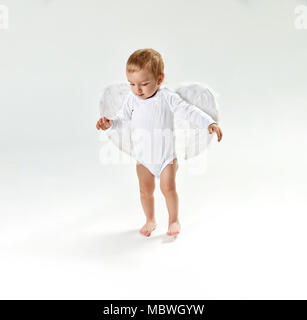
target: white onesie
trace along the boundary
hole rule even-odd
[[[185,120],[189,120],[199,128],[203,129],[216,122],[206,113],[195,106],[186,102],[176,93],[165,86],[161,86],[153,97],[142,99],[135,95],[130,91],[123,104],[122,108],[113,119],[112,127],[106,130],[120,129],[122,121],[131,120],[131,133],[133,153],[136,160],[147,168],[155,177],[159,178],[164,168],[177,157],[175,149],[174,120],[174,113]]]

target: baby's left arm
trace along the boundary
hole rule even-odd
[[[177,115],[182,118],[186,120],[190,121],[194,124],[199,128],[208,128],[209,133],[211,134],[214,132],[216,132],[219,142],[222,138],[222,131],[216,122],[212,118],[212,117],[194,105],[190,104],[184,100],[176,93],[169,90],[167,94],[167,99],[171,109]]]

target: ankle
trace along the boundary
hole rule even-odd
[[[179,219],[177,218],[172,218],[170,219],[169,220],[169,225],[173,223],[179,223]]]

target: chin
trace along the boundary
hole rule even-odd
[[[148,97],[144,94],[140,95],[136,94],[136,96],[142,99],[146,99]]]

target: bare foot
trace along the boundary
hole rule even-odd
[[[148,221],[140,230],[139,232],[145,236],[149,237],[154,229],[156,228],[156,224],[155,221]]]
[[[172,236],[177,236],[179,234],[181,227],[179,221],[176,221],[171,223],[170,222],[169,227],[167,233],[167,235]]]

